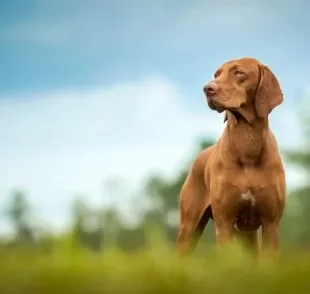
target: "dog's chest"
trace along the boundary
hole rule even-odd
[[[272,213],[272,206],[276,197],[275,192],[277,192],[277,175],[273,169],[264,166],[258,167],[243,167],[229,166],[213,174],[213,182],[211,176],[211,189],[210,193],[214,204],[224,208],[229,217],[235,218],[236,225],[238,230],[247,231],[256,230],[260,225],[260,221],[263,212],[264,215]]]
[[[242,201],[246,201],[252,203],[250,204],[254,206],[256,202],[255,195],[253,194],[252,193],[250,189],[248,189],[245,193],[241,193],[240,196],[240,200]]]
[[[237,230],[240,231],[254,231],[258,229],[261,224],[260,223],[259,215],[258,213],[256,199],[255,195],[252,193],[251,189],[247,189],[246,193],[241,193],[240,195],[237,213],[234,225]]]
[[[256,194],[258,194],[262,189],[268,185],[268,175],[259,169],[253,168],[241,168],[237,171],[224,175],[223,176],[226,185],[231,186],[238,188],[239,194],[241,199],[248,200],[254,199]]]

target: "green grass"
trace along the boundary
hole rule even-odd
[[[276,263],[266,260],[254,261],[236,247],[222,252],[217,253],[211,248],[200,249],[195,255],[181,260],[172,249],[160,242],[154,242],[153,246],[144,251],[130,254],[125,254],[112,249],[103,254],[92,254],[78,249],[72,250],[62,245],[61,249],[52,253],[43,255],[36,252],[19,252],[7,251],[0,252],[1,263],[0,272],[0,293],[6,294],[13,293],[33,294],[66,293],[84,293],[88,294],[99,293],[148,293],[152,291],[160,291],[166,293],[250,293],[303,293],[310,293],[310,254],[300,253],[293,253],[282,255]]]

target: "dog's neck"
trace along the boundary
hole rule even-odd
[[[235,113],[228,112],[228,119],[227,124],[225,132],[227,132],[227,136],[224,136],[224,140],[227,140],[224,145],[229,147],[226,151],[228,156],[237,164],[241,166],[249,166],[258,165],[261,161],[264,150],[266,140],[266,136],[268,131],[268,118],[265,119],[259,118],[252,112],[244,112],[247,114],[239,113]]]

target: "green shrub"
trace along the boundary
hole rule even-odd
[[[162,243],[155,242],[148,250],[130,254],[125,254],[115,250],[99,254],[93,254],[84,251],[63,249],[44,255],[34,252],[28,252],[4,251],[0,252],[1,263],[0,272],[0,293],[6,294],[13,293],[33,294],[66,293],[86,294],[105,293],[148,293],[152,291],[160,291],[164,293],[251,293],[309,293],[310,287],[310,254],[290,252],[281,257],[277,262],[273,262],[265,260],[255,261],[237,248],[232,248],[226,251],[215,253],[212,248],[206,248],[204,254],[201,249],[199,253],[187,258],[180,259],[172,249]]]

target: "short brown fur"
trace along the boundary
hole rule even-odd
[[[266,249],[270,252],[278,252],[279,227],[285,204],[286,185],[285,174],[276,140],[268,125],[268,116],[274,108],[282,103],[283,97],[278,80],[268,67],[253,58],[244,58],[226,62],[216,71],[214,80],[204,87],[208,104],[211,109],[220,112],[226,111],[224,120],[227,124],[218,142],[200,153],[194,162],[185,181],[180,194],[180,221],[178,239],[178,252],[183,254],[194,249],[204,229],[210,218],[214,219],[216,239],[219,248],[228,243],[234,236],[242,239],[255,252],[259,251],[258,231],[262,227],[262,249]],[[250,193],[252,200],[244,200],[240,195]]]

